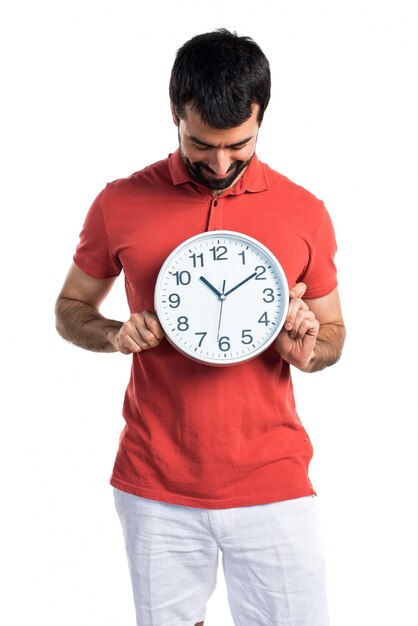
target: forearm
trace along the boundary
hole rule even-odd
[[[69,298],[59,297],[57,301],[55,309],[56,317],[56,327],[59,334],[65,339],[76,345],[85,349],[97,352],[115,352],[116,349],[109,340],[109,334],[118,332],[122,325],[122,322],[107,319],[100,314],[98,310],[86,303],[78,300],[74,300]]]
[[[336,363],[341,356],[346,334],[345,327],[343,324],[330,323],[321,325],[319,329],[318,336],[314,347],[313,354],[307,365],[301,369],[306,372],[315,372],[323,369]]]

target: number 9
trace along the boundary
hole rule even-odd
[[[169,295],[169,306],[172,308],[177,308],[180,304],[180,297],[178,294],[174,293],[173,293]]]

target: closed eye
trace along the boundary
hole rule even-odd
[[[233,145],[235,146],[230,146],[231,149],[237,151],[242,149],[248,145],[247,143],[243,143],[245,144]]]
[[[245,144],[234,145],[228,146],[228,149],[235,151],[238,151],[244,148],[249,144],[247,143],[243,143]],[[212,146],[205,146],[194,144],[193,144],[196,149],[200,151],[206,151],[212,149]]]

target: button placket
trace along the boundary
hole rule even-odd
[[[210,204],[209,211],[208,230],[218,230],[222,229],[222,202],[218,199],[213,198]]]

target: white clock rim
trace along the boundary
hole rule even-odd
[[[161,325],[165,333],[165,337],[174,348],[180,353],[195,362],[216,367],[226,367],[240,364],[251,360],[267,350],[276,338],[284,325],[288,310],[289,302],[289,289],[286,275],[282,266],[277,258],[271,250],[258,240],[248,235],[238,231],[222,230],[214,230],[212,231],[206,231],[190,237],[179,244],[167,257],[161,267],[158,275],[154,292],[154,307]],[[281,281],[283,289],[283,312],[282,317],[274,333],[261,347],[246,355],[229,359],[227,362],[200,355],[199,357],[185,349],[171,338],[166,327],[162,309],[159,298],[161,284],[167,267],[182,248],[187,246],[209,236],[218,237],[234,237],[246,240],[258,248],[268,257],[273,261],[278,268],[281,275]]]

